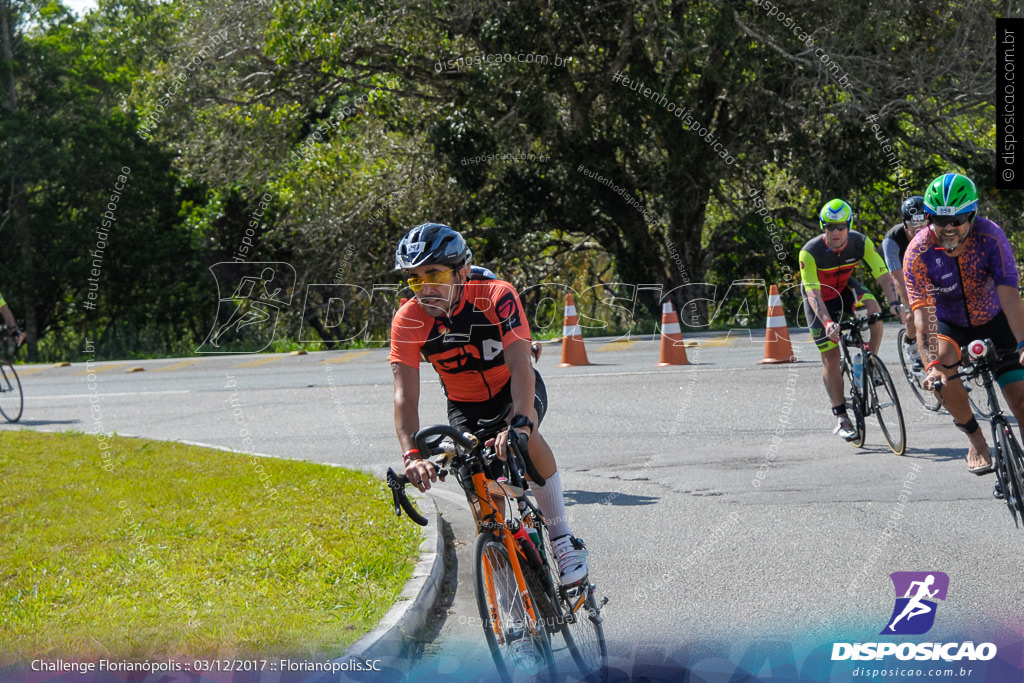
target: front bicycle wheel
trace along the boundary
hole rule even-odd
[[[1024,454],[1013,433],[1011,428],[1003,419],[997,427],[997,434],[1005,471],[1004,481],[1001,481],[1003,491],[1008,505],[1014,518],[1015,524],[1019,526],[1018,521],[1018,514],[1024,522]]]
[[[902,411],[893,381],[882,360],[874,355],[870,355],[870,372],[865,373],[868,385],[872,407],[885,438],[891,450],[897,455],[903,455],[905,451],[905,425]]]
[[[18,421],[22,415],[23,409],[23,396],[20,381],[13,365],[8,360],[2,360],[0,364],[0,412],[6,420],[13,423]]]
[[[862,447],[866,438],[866,426],[863,408],[861,391],[857,387],[852,366],[844,359],[842,366],[850,392],[846,400],[847,409],[853,411],[853,420],[854,426],[857,432],[857,436],[848,442],[857,447]]]
[[[501,678],[508,683],[535,678],[543,679],[553,675],[554,665],[549,636],[543,619],[531,617],[517,583],[516,572],[501,538],[488,532],[478,534],[475,543],[475,593],[489,648]],[[535,596],[533,590],[527,585],[527,598],[538,617],[537,598],[546,599],[546,596]]]
[[[907,355],[907,347],[905,343],[906,335],[905,329],[901,328],[898,334],[897,342],[900,364],[907,381],[916,397],[928,411],[938,411],[941,406],[938,399],[933,392],[924,389],[921,383],[926,374],[922,368],[918,369],[914,367],[913,360]]]
[[[963,381],[964,388],[967,392],[969,402],[975,417],[982,419],[990,419],[993,413],[989,410],[983,378],[979,376],[970,381]],[[978,389],[981,397],[979,401],[975,402],[973,398],[974,389]],[[996,395],[997,403],[999,393],[997,390]]]

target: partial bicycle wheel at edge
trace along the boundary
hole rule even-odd
[[[0,361],[0,412],[6,420],[13,423],[18,421],[22,415],[23,407],[23,396],[19,378],[12,364],[8,361]]]
[[[486,638],[495,664],[502,679],[507,682],[530,680],[551,680],[554,675],[554,662],[549,636],[542,618],[534,623],[529,617],[505,546],[497,536],[484,532],[477,536],[474,549],[474,584],[476,598]],[[535,606],[536,598],[528,585],[527,592]]]
[[[1024,454],[1013,433],[1011,427],[1004,423],[999,426],[998,435],[1003,457],[1006,467],[1006,473],[1009,480],[1009,488],[1004,485],[1003,490],[1011,510],[1015,509],[1024,522]]]
[[[870,360],[872,365],[870,376],[874,385],[870,387],[873,410],[887,442],[894,455],[904,455],[906,442],[906,433],[904,419],[895,386],[889,373],[883,362],[876,356],[872,355]]]
[[[907,348],[905,342],[906,334],[905,329],[901,328],[898,334],[897,343],[899,354],[899,358],[902,370],[914,394],[926,409],[930,411],[938,411],[940,407],[939,401],[933,392],[924,389],[920,384],[920,380],[913,370],[912,361],[907,354]]]
[[[546,528],[542,535],[544,547],[544,556],[548,558],[549,576],[556,593],[555,599],[563,618],[560,620],[562,634],[572,658],[584,679],[592,683],[603,683],[608,680],[607,649],[599,606],[589,577],[574,591],[572,586],[567,590],[561,589],[557,565],[549,535]]]
[[[568,648],[576,664],[584,678],[591,683],[604,683],[608,680],[607,650],[602,621],[593,588],[588,579],[584,583],[566,590],[565,594],[567,599],[564,604],[567,611],[563,632]]]

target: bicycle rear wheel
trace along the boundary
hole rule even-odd
[[[923,369],[915,372],[912,359],[908,356],[905,342],[906,334],[905,329],[901,328],[898,334],[897,342],[900,364],[907,381],[916,397],[928,411],[938,411],[941,406],[938,399],[933,392],[924,389],[920,384],[925,375]]]
[[[475,567],[475,593],[489,648],[501,678],[508,683],[535,678],[544,680],[554,675],[554,664],[549,635],[542,618],[535,620],[530,617],[522,595],[519,591],[515,573],[506,548],[498,536],[485,532],[477,536],[474,549]],[[546,596],[536,596],[528,584],[527,597],[538,615],[537,598],[547,600]]]
[[[1011,428],[1003,419],[997,427],[997,435],[1005,470],[1005,481],[1001,482],[1006,501],[1014,517],[1015,525],[1018,525],[1018,514],[1024,522],[1024,454],[1013,433]]]
[[[23,396],[20,381],[13,365],[8,360],[0,360],[0,412],[6,420],[13,423],[18,421],[22,415],[23,409]]]
[[[561,588],[557,564],[551,544],[550,537],[546,529],[541,533],[548,572],[555,591],[555,603],[559,608],[562,634],[573,660],[584,679],[593,683],[604,683],[608,680],[607,649],[600,609],[595,593],[594,585],[590,583],[589,576],[584,582],[568,588]]]
[[[887,442],[891,450],[897,455],[903,455],[905,451],[905,425],[902,411],[893,381],[883,362],[876,355],[871,355],[870,360],[871,370],[866,375],[873,410]]]

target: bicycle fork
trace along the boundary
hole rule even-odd
[[[535,625],[539,620],[527,586],[519,559],[519,549],[503,518],[498,521],[496,506],[487,487],[485,474],[477,472],[471,476],[480,504],[481,520],[492,519],[502,528],[500,536],[507,553],[509,561],[529,622],[526,626],[530,629],[531,634],[536,634]],[[504,644],[506,635],[502,630],[498,610],[498,600],[494,586],[493,575],[485,576],[490,608],[491,627],[499,641]]]

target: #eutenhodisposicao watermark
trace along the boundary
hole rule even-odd
[[[82,302],[83,308],[90,311],[95,310],[98,297],[99,280],[102,270],[105,251],[108,245],[109,233],[117,219],[116,214],[122,193],[126,189],[131,171],[130,167],[123,166],[109,190],[110,194],[100,224],[95,230],[96,237],[95,248],[88,253],[92,260],[89,273],[86,300]]]
[[[727,165],[732,165],[735,159],[728,149],[720,142],[720,138],[713,133],[709,126],[703,123],[696,117],[691,109],[677,105],[675,102],[669,101],[666,95],[649,87],[642,81],[631,79],[624,73],[617,70],[613,75],[612,81],[619,84],[623,87],[636,92],[643,97],[652,100],[680,119],[685,129],[695,134],[709,145]]]

